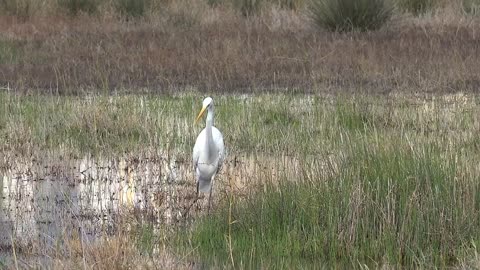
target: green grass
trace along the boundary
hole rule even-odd
[[[150,0],[115,0],[115,7],[119,13],[128,18],[139,18],[144,16],[148,9],[150,4]]]
[[[233,6],[240,11],[241,14],[246,17],[254,15],[259,13],[262,7],[264,1],[262,0],[233,0]]]
[[[349,139],[345,158],[339,172],[332,176],[323,178],[320,166],[301,166],[316,177],[298,177],[296,184],[286,177],[280,177],[278,186],[268,183],[261,189],[234,203],[231,210],[234,223],[228,227],[229,203],[222,204],[216,214],[205,218],[196,225],[185,243],[189,249],[195,247],[201,259],[214,265],[231,266],[230,255],[234,258],[235,265],[250,268],[266,267],[288,269],[295,266],[356,267],[363,265],[375,268],[384,265],[412,268],[432,266],[443,267],[456,265],[463,260],[462,249],[480,244],[480,187],[478,175],[458,164],[458,157],[455,152],[446,153],[436,144],[411,147],[406,137],[375,141],[359,139]],[[306,159],[302,164],[315,164],[315,159]],[[231,254],[228,240],[230,236],[232,240]]]
[[[480,13],[480,1],[478,0],[463,0],[462,3],[462,7],[464,12],[467,14],[474,16],[478,16]]]
[[[356,136],[371,137],[374,130],[375,136],[408,135],[413,139],[424,141],[450,139],[475,146],[474,128],[477,121],[476,99],[470,99],[464,107],[439,100],[418,105],[416,101],[400,98],[394,102],[381,98],[341,97],[337,98],[309,97],[282,95],[262,95],[244,99],[231,96],[215,96],[216,111],[215,122],[218,128],[223,131],[228,148],[233,152],[278,154],[283,153],[309,155],[337,152],[344,144],[342,136]],[[80,154],[101,152],[115,154],[151,147],[179,149],[190,151],[197,134],[203,127],[204,123],[193,126],[193,121],[200,108],[203,95],[171,96],[128,96],[109,97],[92,95],[87,97],[63,97],[43,95],[19,96],[0,92],[0,143],[6,147],[16,150],[27,148],[54,151],[64,151]],[[459,132],[460,136],[452,136],[452,131]]]
[[[389,20],[392,14],[392,7],[389,1],[383,0],[312,0],[309,8],[310,10],[310,16],[316,26],[330,30],[343,32],[348,31],[366,31],[379,29]]]
[[[21,53],[21,49],[19,42],[10,41],[8,40],[4,40],[0,39],[0,64],[10,64],[17,63]]]
[[[100,96],[83,97],[27,96],[0,94],[0,142],[7,147],[14,149],[32,148],[51,151],[65,151],[77,154],[93,153],[116,154],[151,147],[179,149],[189,152],[198,132],[203,128],[204,123],[194,126],[193,121],[201,106],[201,96],[168,97],[125,96],[112,98]],[[305,144],[299,141],[292,145],[285,144],[285,138],[310,138],[313,133],[322,132],[317,125],[311,126],[307,124],[312,121],[322,120],[326,115],[321,111],[300,112],[294,98],[283,96],[266,96],[244,101],[234,97],[215,97],[216,109],[216,125],[223,131],[230,150],[236,152],[247,152],[256,151],[272,153],[283,151],[295,152]],[[311,149],[307,151],[314,153],[318,149]]]
[[[16,16],[21,19],[24,20],[32,16],[36,8],[38,8],[38,4],[34,1],[30,0],[2,0],[0,6],[0,13],[4,14],[5,15]]]
[[[147,255],[152,256],[154,249],[156,243],[155,242],[156,239],[154,230],[153,225],[149,224],[145,224],[147,225],[138,225],[139,228],[137,228],[133,231],[137,233],[137,234],[135,238],[136,240],[136,245],[140,252],[143,254]]]
[[[154,98],[120,97],[112,99],[105,97],[92,96],[91,98],[40,96],[26,96],[20,97],[4,94],[0,96],[2,102],[0,109],[2,113],[0,120],[0,132],[3,144],[12,149],[18,149],[34,147],[40,150],[61,151],[77,154],[93,153],[114,154],[136,150],[140,148],[157,146],[161,147],[181,145],[187,146],[186,139],[192,140],[193,134],[193,121],[186,120],[194,117],[193,109],[195,105],[192,99],[184,99],[180,101],[172,98]],[[176,125],[175,129],[170,127]]]
[[[434,9],[435,5],[440,1],[432,0],[397,0],[396,3],[399,8],[403,11],[412,13],[414,15],[419,16],[417,15],[422,15]]]
[[[82,12],[85,13],[92,15],[98,11],[98,7],[100,3],[100,1],[96,0],[58,0],[58,5],[62,8],[66,10],[71,15],[75,16]]]
[[[475,248],[480,242],[480,195],[479,172],[476,166],[480,156],[475,148],[464,151],[464,144],[475,144],[477,119],[471,106],[446,115],[448,105],[434,102],[433,109],[397,104],[394,110],[387,104],[380,105],[373,100],[357,99],[348,101],[340,101],[331,108],[319,108],[319,113],[326,112],[329,118],[321,128],[332,132],[331,136],[323,137],[339,155],[336,166],[325,166],[323,155],[308,156],[298,152],[300,172],[295,173],[277,163],[278,176],[259,175],[261,187],[253,189],[246,197],[232,197],[219,205],[216,213],[203,219],[190,230],[180,232],[178,242],[186,250],[194,250],[202,262],[208,266],[249,268],[294,268],[300,265],[307,268],[360,267],[367,266],[373,268],[388,266],[405,268],[446,267],[458,265],[465,261],[465,251]],[[275,113],[263,113],[266,119],[284,119],[283,123],[292,123],[286,115]],[[312,137],[298,140],[309,146],[302,149],[319,150]],[[292,131],[308,127],[292,125],[284,128]],[[274,129],[283,129],[278,125]]]

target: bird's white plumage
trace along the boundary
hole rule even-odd
[[[199,181],[199,190],[203,192],[208,192],[210,188],[211,180],[220,170],[222,166],[224,158],[224,147],[223,136],[220,131],[216,128],[212,126],[212,135],[214,146],[208,146],[211,150],[215,151],[210,159],[205,154],[201,154],[206,152],[205,148],[207,147],[205,144],[207,134],[206,129],[203,129],[201,133],[198,135],[197,140],[194,147],[193,154],[193,158],[194,166],[197,177],[197,181]]]
[[[214,112],[213,99],[207,97],[203,102],[203,106],[201,111],[197,117],[197,121],[202,116],[205,110],[207,111],[206,126],[200,133],[197,138],[193,150],[193,163],[196,175],[196,178],[198,186],[198,191],[203,192],[210,192],[211,190],[212,180],[219,171],[221,169],[225,156],[224,142],[222,133],[214,126]]]

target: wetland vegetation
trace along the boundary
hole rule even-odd
[[[480,268],[480,136],[478,20],[475,1],[396,1],[372,29],[350,27],[331,9],[329,23],[341,22],[341,27],[321,27],[312,19],[307,1],[175,1],[161,0],[139,1],[6,0],[0,6],[0,224],[6,228],[0,235],[0,268],[104,269],[203,268],[257,269],[262,268]],[[205,94],[214,96],[216,112],[215,124],[224,134],[228,158],[214,186],[213,214],[205,215],[203,198],[190,209],[195,187],[190,159],[194,141],[203,126],[192,124]],[[316,8],[325,9],[332,1],[318,0]]]
[[[234,96],[217,97],[217,126],[225,131],[229,159],[244,163],[247,156],[255,158],[254,172],[248,172],[249,167],[238,167],[238,174],[248,175],[247,185],[236,184],[233,165],[227,165],[220,178],[223,183],[217,185],[215,213],[210,216],[199,216],[195,222],[187,226],[181,222],[172,229],[165,230],[163,238],[157,234],[150,235],[148,224],[138,223],[138,247],[153,252],[154,246],[160,245],[187,260],[199,256],[204,263],[245,268],[261,265],[265,267],[286,267],[299,264],[311,267],[345,265],[377,267],[381,264],[422,267],[427,265],[448,266],[453,264],[476,265],[474,260],[479,239],[479,174],[478,101],[475,97],[459,94],[419,102],[417,98],[406,97],[340,97],[300,96],[275,94],[241,98]],[[2,111],[8,112],[2,119],[4,145],[11,147],[3,149],[4,154],[11,153],[3,162],[11,164],[16,151],[33,154],[52,152],[66,156],[97,153],[104,158],[151,149],[173,149],[179,159],[188,159],[190,147],[200,127],[193,127],[193,121],[198,103],[197,95],[183,95],[179,97],[135,96],[79,98],[80,97],[10,96],[3,94]],[[192,182],[189,188],[194,189],[193,179],[183,179]]]

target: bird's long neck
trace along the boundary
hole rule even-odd
[[[211,150],[213,146],[213,142],[212,127],[214,123],[214,111],[212,107],[208,108],[206,120],[206,151],[208,156],[212,155]]]

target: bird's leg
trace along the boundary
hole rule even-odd
[[[213,177],[212,180],[210,187],[208,202],[207,214],[209,215],[210,214],[211,200],[213,189]]]
[[[196,190],[196,201],[199,197],[199,181],[197,181]]]
[[[196,195],[193,201],[184,212],[182,216],[186,217],[187,213],[188,213],[193,205],[198,201],[199,197],[199,183],[197,180],[196,191]]]
[[[209,193],[208,206],[207,214],[209,215],[210,213],[211,201],[212,188],[212,186]]]

